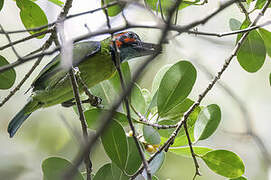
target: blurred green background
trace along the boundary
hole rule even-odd
[[[80,134],[80,123],[72,108],[64,108],[59,105],[34,112],[12,140],[6,131],[8,123],[26,102],[29,94],[24,95],[32,80],[42,68],[53,56],[45,58],[37,69],[17,94],[0,109],[0,180],[33,180],[42,179],[41,163],[43,159],[52,156],[59,156],[71,160],[76,156],[80,145],[71,128]],[[213,103],[220,105],[222,113],[222,123],[213,136],[200,144],[216,149],[226,149],[234,151],[242,158],[246,166],[246,176],[251,180],[268,180],[270,170],[264,163],[264,159],[259,148],[250,137],[241,135],[245,130],[246,126],[242,115],[234,101],[219,87],[215,86],[202,103],[206,105]],[[166,64],[173,63],[183,59],[191,61],[194,65],[201,64],[212,72],[217,72],[231,52],[235,43],[236,36],[231,36],[220,38],[206,37],[184,34],[172,40],[164,48],[163,53],[144,70],[139,82],[140,86],[150,90],[153,78],[158,70]],[[235,59],[224,74],[222,80],[243,102],[248,109],[253,120],[253,129],[263,140],[266,146],[270,149],[270,119],[271,91],[268,79],[271,68],[270,58],[266,61],[263,68],[256,73],[251,74],[244,71]],[[158,174],[160,180],[187,180],[192,179],[194,172],[194,167],[192,159],[181,157],[167,152],[166,160]],[[104,13],[100,12],[70,20],[65,25],[67,36],[71,38],[87,32],[83,24],[87,24],[91,31],[106,27]],[[245,18],[235,4],[218,15],[203,26],[198,27],[199,31],[220,32],[230,31],[228,23],[230,18],[235,18],[241,21]],[[0,14],[0,24],[7,30],[13,30],[24,29],[19,17],[19,11],[14,1],[5,1],[4,7]],[[210,1],[207,5],[200,7],[189,7],[179,13],[178,24],[186,24],[206,15],[219,5],[220,1]],[[129,6],[125,12],[130,22],[152,24],[153,20],[150,14],[136,6]],[[196,100],[198,95],[207,87],[209,79],[198,67],[198,77],[190,98]],[[91,155],[95,172],[104,164],[109,161],[100,144]],[[100,7],[99,1],[82,1],[75,1],[71,10],[70,14]],[[32,50],[38,48],[46,39],[38,40],[31,40],[15,46],[21,56]],[[36,1],[47,14],[49,22],[53,22],[61,9],[46,1]],[[159,38],[159,30],[136,29],[136,31],[144,41],[157,42]],[[200,161],[200,169],[203,176],[196,178],[200,180],[219,180],[224,178],[213,173]],[[17,78],[17,83],[21,80],[33,63],[33,61],[16,68]],[[16,61],[16,57],[10,48],[0,52],[10,63]],[[132,72],[145,58],[143,58],[130,62]],[[123,22],[120,16],[112,19],[112,25],[117,26]],[[11,35],[13,41],[28,35],[27,33]],[[0,97],[1,101],[9,91],[0,90]],[[1,45],[8,43],[4,36],[0,36]],[[93,39],[103,39],[103,35]],[[270,9],[266,16],[270,18]],[[251,16],[257,15],[256,10]],[[267,20],[262,18],[261,22]],[[65,122],[61,116],[65,117]],[[271,30],[270,26],[266,28]]]

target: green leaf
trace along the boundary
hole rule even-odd
[[[146,112],[148,113],[152,112],[150,113],[155,113],[156,112],[157,108],[157,96],[158,92],[156,90],[156,92],[153,96],[151,100],[150,104],[149,104],[147,109]],[[153,112],[154,110],[155,112]]]
[[[0,0],[0,12],[2,9],[4,4],[4,0]]]
[[[162,11],[164,15],[167,15],[168,13],[168,9],[169,11],[170,7],[174,5],[175,1],[176,0],[163,0],[159,1],[161,2]],[[161,12],[160,6],[159,5],[158,0],[146,0],[146,2],[150,8],[156,11]],[[197,3],[201,1],[199,0],[185,0],[187,1],[182,1],[182,2],[179,7],[178,9],[180,10],[191,5],[195,5]]]
[[[187,126],[190,137],[192,142],[194,142],[195,141],[194,136],[194,129],[195,123],[201,110],[201,107],[196,107],[192,113],[189,116],[187,120]],[[174,144],[171,146],[174,147],[183,146],[188,144],[187,138],[185,132],[183,128],[182,128],[175,139]],[[183,116],[184,115],[179,115],[176,117],[166,117],[159,120],[158,124],[165,125],[173,125],[180,121]],[[165,142],[170,136],[174,130],[175,129],[161,129],[158,131],[161,136],[161,142],[160,144]]]
[[[152,180],[159,180],[158,177],[154,176],[152,176]]]
[[[154,175],[161,167],[164,161],[165,157],[165,153],[163,151],[161,152],[153,159],[149,165],[151,175]],[[142,174],[146,179],[147,176],[145,168]]]
[[[112,180],[114,179],[112,174],[111,165],[112,164],[105,164],[105,165],[101,167],[95,175],[93,179],[94,180]]]
[[[212,105],[209,105],[201,111],[195,124],[194,132],[194,136],[196,140],[202,140],[206,139],[212,135],[214,133],[218,126],[221,120],[221,112],[219,106],[215,104],[210,104]]]
[[[97,129],[97,128],[100,124],[100,122],[99,121],[103,114],[108,112],[108,110],[103,109],[99,109],[93,108],[95,109],[91,109],[84,112],[85,116],[88,126],[88,128],[93,129]],[[120,123],[124,126],[128,125],[128,121],[126,115],[122,113],[116,111],[113,117],[114,120]]]
[[[239,177],[243,175],[245,171],[245,167],[240,157],[234,153],[230,151],[224,150],[215,150],[207,153],[201,157],[206,164],[211,170],[220,175],[230,178],[235,178]]]
[[[161,116],[159,117],[162,117],[166,119],[167,119],[178,116],[182,116],[194,103],[194,101],[188,98],[184,99],[181,103],[177,104],[174,108],[171,109],[167,112]]]
[[[45,13],[44,12],[38,5],[33,2],[29,0],[16,0],[16,3],[17,5],[20,9],[20,15],[22,22],[24,25],[26,29],[34,28],[49,24]],[[48,28],[45,28],[39,31],[30,31],[30,34],[34,34],[38,32],[40,32]],[[39,39],[44,37],[46,35],[42,35],[36,38],[40,38]]]
[[[129,152],[126,166],[125,171],[128,175],[133,175],[140,167],[142,163],[141,157],[139,153],[136,145],[134,141],[133,137],[129,137],[127,138],[129,147]]]
[[[93,180],[129,180],[129,177],[124,174],[116,165],[112,163],[107,163],[109,164],[106,164],[100,168],[94,177]]]
[[[130,103],[135,110],[141,114],[144,115],[146,111],[146,105],[145,98],[144,98],[140,88],[137,84],[134,84],[131,94],[129,103]],[[133,111],[131,107],[130,109],[132,110],[130,111],[133,118],[138,118],[138,117],[134,111]],[[126,113],[126,109],[124,105],[124,107]]]
[[[131,83],[131,73],[130,68],[128,62],[125,62],[121,64],[121,68],[122,74],[124,78],[125,84],[127,85],[130,81]],[[109,81],[112,85],[116,92],[122,92],[122,86],[121,86],[119,74],[116,72],[113,76],[113,77],[109,79]]]
[[[141,92],[145,100],[147,106],[148,105],[151,103],[152,99],[151,92],[147,89],[143,88],[142,90],[141,88]]]
[[[263,39],[261,37],[257,31],[253,30],[254,31],[250,31],[250,32],[242,45],[237,53],[237,58],[239,63],[242,67],[242,68],[248,72],[255,72],[259,70],[263,65],[265,60],[266,55],[266,51]],[[241,27],[241,29],[247,28],[249,23],[248,24],[248,20],[245,20]],[[242,35],[238,34],[238,39],[240,39]]]
[[[63,2],[59,0],[47,0],[61,7],[64,5],[64,2]]]
[[[232,18],[230,18],[229,23],[230,28],[232,31],[239,30],[242,24],[241,22],[236,19]]]
[[[107,81],[102,81],[102,82],[94,86],[89,89],[92,94],[96,96],[101,98],[102,100],[101,104],[105,109],[109,109],[110,108],[112,104],[118,96],[114,88],[110,82],[111,81],[105,80]]]
[[[171,152],[178,155],[187,157],[191,158],[192,156],[191,157],[190,147],[176,147],[178,148],[172,147],[174,148],[169,148],[169,152]],[[205,147],[201,147],[193,146],[194,153],[200,156],[202,156],[206,154],[208,152],[212,151],[212,149]]]
[[[0,74],[0,89],[8,89],[12,87],[15,81],[16,77],[16,73],[14,69],[12,68],[8,70],[1,73]],[[4,57],[0,55],[0,67],[3,66],[8,65],[9,63]]]
[[[125,4],[122,3],[121,5],[118,4],[110,7],[106,9],[108,9],[108,15],[112,17],[118,15],[123,9],[125,5]],[[101,0],[101,5],[104,6],[104,1],[105,3],[105,4],[109,4],[110,3],[115,2],[115,0]]]
[[[158,91],[157,103],[159,116],[162,116],[175,107],[179,104],[182,103],[189,94],[191,91],[194,85],[196,78],[197,73],[195,68],[194,67],[190,62],[186,61],[180,61],[175,64],[169,68],[169,69],[165,74],[160,84]]]
[[[269,76],[269,82],[271,87],[271,72]]]
[[[228,179],[231,180],[246,180],[248,179],[243,176],[240,177]]]
[[[121,169],[125,169],[127,160],[128,150],[128,146],[125,132],[122,126],[117,122],[113,120],[110,125],[110,126],[106,131],[101,137],[102,143],[106,152],[108,156],[112,161],[114,163]]]
[[[255,5],[255,9],[262,9],[267,0],[257,0],[257,1]],[[270,3],[268,7],[269,7],[270,9],[271,5]]]
[[[119,169],[113,162],[111,165],[111,170],[113,178],[112,180],[129,180],[129,177],[125,174],[124,173],[121,169]],[[103,180],[102,178],[101,180]]]
[[[270,58],[271,56],[271,32],[266,30],[267,29],[259,28],[259,32],[262,37],[262,38],[264,42],[267,53]]]
[[[153,145],[157,145],[160,144],[161,141],[160,136],[157,130],[150,126],[144,125],[143,128],[143,135],[146,142]]]
[[[47,159],[45,159],[42,163],[42,168],[44,179],[45,180],[57,180],[62,179],[63,173],[64,172],[73,165],[67,160],[62,158],[56,157],[51,157]],[[78,170],[76,170],[74,180],[84,180],[83,177]]]
[[[156,74],[153,80],[152,85],[152,94],[153,98],[158,89],[160,85],[162,79],[165,74],[169,69],[172,65],[173,64],[168,64],[164,66],[156,73]]]

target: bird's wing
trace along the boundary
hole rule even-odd
[[[49,86],[52,86],[62,79],[67,75],[67,69],[62,68],[60,63],[61,57],[60,59],[60,55],[58,55],[44,67],[39,74],[35,79],[30,87],[34,87],[34,89],[44,89]],[[90,41],[84,41],[86,42],[81,42],[74,44],[73,51],[73,65],[74,67],[78,66],[78,64],[96,53],[101,49],[101,45],[100,42]]]

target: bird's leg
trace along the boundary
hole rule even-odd
[[[82,101],[82,103],[90,103],[92,107],[93,106],[94,106],[98,108],[103,108],[102,104],[101,106],[102,99],[96,96],[91,97],[93,98],[89,98],[87,99]],[[71,99],[60,104],[64,107],[70,107],[77,104],[75,102],[74,100],[76,99],[73,99],[75,98]]]
[[[80,71],[79,68],[75,67],[74,70],[75,68],[75,75],[77,80],[81,85],[85,93],[89,98],[86,100],[82,101],[82,103],[90,103],[90,105],[98,108],[103,108],[102,104],[101,106],[102,100],[102,99],[94,95],[89,91],[87,86],[83,80],[80,75]]]

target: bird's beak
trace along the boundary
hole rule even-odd
[[[139,56],[143,56],[150,55],[157,53],[161,53],[161,48],[159,48],[159,46],[155,44],[142,42],[141,43],[135,46],[134,48],[139,54]]]

